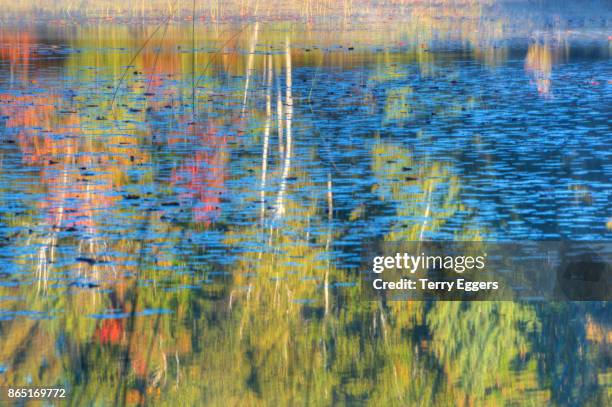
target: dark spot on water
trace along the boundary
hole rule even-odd
[[[85,257],[78,257],[75,259],[77,262],[81,262],[86,263],[90,265],[94,265],[99,262],[98,261],[94,259]]]
[[[70,283],[69,282],[68,287],[73,287],[86,289],[90,289],[99,287],[99,284],[96,283],[92,281],[74,281]]]

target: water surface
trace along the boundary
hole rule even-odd
[[[610,402],[610,313],[608,303],[436,302],[375,303],[360,300],[355,275],[363,242],[411,240],[610,240],[612,79],[609,7],[577,17],[542,10],[534,15],[510,7],[496,14],[435,15],[416,12],[402,24],[349,23],[314,26],[297,21],[249,21],[216,25],[172,23],[26,24],[2,27],[0,36],[0,384],[67,387],[71,404],[243,404],[502,405],[506,404],[603,405]]]

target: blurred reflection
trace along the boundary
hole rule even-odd
[[[516,404],[606,404],[610,380],[608,304],[363,302],[358,291],[359,250],[366,241],[576,238],[606,238],[609,166],[601,155],[607,134],[606,88],[595,84],[609,58],[609,46],[568,39],[564,44],[594,62],[586,69],[568,56],[554,71],[569,79],[555,84],[555,91],[569,96],[552,104],[530,101],[525,71],[543,96],[550,95],[554,48],[545,41],[525,45],[505,28],[510,15],[489,16],[478,6],[450,6],[442,11],[418,5],[404,10],[410,24],[373,30],[367,25],[344,31],[318,30],[313,26],[253,23],[246,27],[220,24],[214,28],[169,23],[166,27],[110,25],[55,30],[55,44],[42,46],[33,31],[2,29],[0,63],[12,69],[0,71],[0,206],[0,384],[67,386],[74,404],[312,404],[493,405]],[[588,212],[572,198],[578,189],[588,191]],[[45,61],[45,70],[25,70],[33,54]],[[303,12],[312,16],[315,8],[310,2]],[[220,16],[224,11],[213,7],[210,16]],[[574,109],[577,96],[584,108]]]
[[[539,93],[545,96],[549,96],[551,91],[552,56],[551,49],[547,43],[541,44],[535,43],[530,45],[525,60],[525,70],[528,72],[535,84]]]

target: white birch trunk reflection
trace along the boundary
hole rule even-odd
[[[269,144],[269,139],[271,123],[272,107],[271,95],[272,91],[272,78],[273,74],[272,67],[272,56],[268,55],[266,58],[267,62],[266,81],[267,79],[266,104],[266,120],[264,130],[264,134],[262,158],[262,168],[261,183],[260,202],[261,206],[260,210],[261,222],[262,227],[264,226],[265,210],[265,191],[267,176],[267,168]]]
[[[246,108],[247,97],[253,69],[255,53],[255,48],[257,43],[259,27],[259,23],[257,21],[254,26],[253,33],[251,40],[247,64],[245,85],[242,108],[242,115],[244,115]]]
[[[279,160],[282,162],[284,158],[283,123],[283,105],[281,91],[280,80],[280,76],[277,76],[277,113],[277,126],[278,140],[279,156]],[[279,68],[279,72],[280,70],[283,68]]]
[[[286,111],[285,115],[286,133],[286,144],[282,175],[280,188],[277,200],[276,211],[276,216],[277,218],[281,216],[285,213],[285,197],[287,185],[287,180],[289,176],[292,152],[292,122],[293,110],[292,87],[292,70],[290,46],[289,38],[287,36],[286,40],[285,51],[286,73]]]

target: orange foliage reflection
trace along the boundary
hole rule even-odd
[[[124,329],[124,321],[121,319],[106,319],[102,321],[99,327],[96,328],[94,335],[99,341],[102,344],[118,344],[123,337]]]
[[[525,69],[530,75],[535,82],[538,92],[545,96],[549,96],[551,89],[552,57],[552,53],[548,44],[540,44],[536,43],[529,46],[525,62]]]
[[[11,66],[21,65],[25,68],[23,72],[26,72],[34,53],[34,48],[35,40],[31,32],[21,31],[0,31],[0,59],[4,60],[8,60]]]

